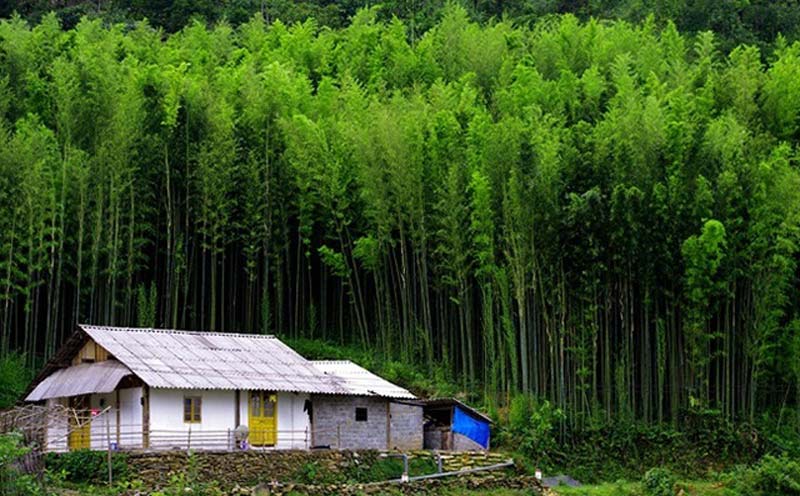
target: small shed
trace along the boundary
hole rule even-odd
[[[454,398],[423,400],[423,413],[425,421],[424,430],[424,449],[459,451],[488,450],[490,446],[490,429],[492,421],[488,416]]]
[[[345,449],[380,449],[417,450],[423,448],[423,407],[410,392],[393,384],[350,361],[311,361],[313,365],[324,374],[333,378],[348,391],[349,395],[312,395],[313,410],[312,417],[312,446]]]

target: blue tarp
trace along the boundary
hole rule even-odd
[[[486,421],[474,418],[457,406],[455,406],[452,428],[452,431],[463,435],[474,441],[484,448],[488,448],[490,430],[490,426]]]

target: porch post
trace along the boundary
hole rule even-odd
[[[241,401],[241,392],[238,388],[235,392],[235,416],[234,429],[241,425],[240,413]]]
[[[149,448],[150,434],[150,408],[149,410],[150,402],[150,394],[148,385],[144,384],[142,388],[142,434],[143,448]]]

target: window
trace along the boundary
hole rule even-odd
[[[358,422],[366,422],[368,419],[367,408],[366,408],[359,407],[355,409],[355,420]]]
[[[188,397],[184,397],[184,423],[197,423],[201,422],[201,397],[197,396]]]

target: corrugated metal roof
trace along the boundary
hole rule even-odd
[[[436,399],[430,399],[422,400],[422,404],[426,407],[439,408],[443,407],[450,408],[458,406],[472,415],[489,423],[493,423],[493,420],[487,415],[473,408],[459,400],[454,398],[438,398]]]
[[[414,395],[407,390],[388,381],[378,376],[350,361],[312,361],[315,367],[327,375],[338,379],[351,395],[366,396],[376,396],[403,399],[416,399]]]
[[[54,398],[96,393],[108,393],[114,391],[121,379],[133,373],[130,369],[116,360],[108,360],[103,362],[82,364],[61,369],[48,376],[26,397],[26,401],[39,401]]]
[[[223,333],[80,325],[81,329],[149,386],[157,388],[208,389],[241,389],[332,394],[352,394],[338,380],[322,372],[310,362],[273,336]]]

